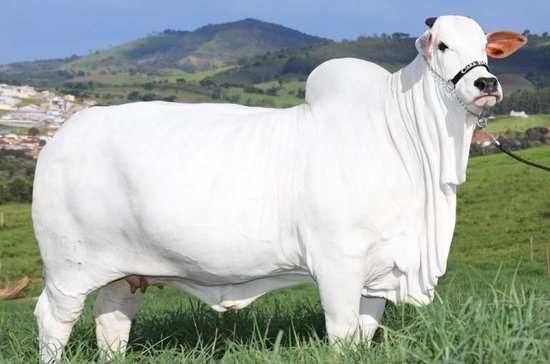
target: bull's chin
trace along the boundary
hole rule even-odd
[[[479,108],[487,108],[495,106],[499,98],[498,95],[484,95],[480,96],[474,100],[473,105],[474,105]]]

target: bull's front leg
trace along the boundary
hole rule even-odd
[[[361,293],[364,282],[364,261],[359,259],[336,255],[331,254],[330,258],[323,262],[319,262],[317,270],[314,275],[319,287],[321,302],[324,311],[327,333],[331,344],[340,350],[349,343],[356,343],[361,336],[360,315],[360,307]]]

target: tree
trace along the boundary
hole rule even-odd
[[[393,38],[391,39],[398,39],[396,40],[408,38],[410,37],[410,34],[408,33],[394,32],[396,33],[392,33],[391,37]]]
[[[152,93],[148,93],[141,96],[141,101],[152,101],[158,99],[158,96],[156,94]]]
[[[140,99],[140,95],[139,92],[135,91],[131,91],[127,96],[127,99],[130,100],[138,100]]]
[[[221,89],[218,88],[214,90],[211,95],[212,99],[218,100],[216,99],[221,99],[222,95]]]
[[[38,128],[34,127],[30,127],[32,128],[28,129],[28,135],[32,136],[36,136],[39,135],[40,132]]]
[[[6,186],[2,183],[0,183],[0,204],[3,203],[8,202],[10,199],[9,192]]]
[[[174,95],[170,95],[170,96],[165,97],[164,96],[163,101],[171,102],[175,102],[177,99],[178,98]]]
[[[32,199],[32,187],[30,183],[21,177],[14,177],[8,184],[8,190],[11,201],[22,202],[30,202]]]

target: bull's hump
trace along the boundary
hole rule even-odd
[[[340,59],[335,59],[325,62],[312,71],[307,81],[306,88],[306,101],[309,105],[314,106],[332,100],[347,100],[361,98],[374,98],[384,88],[382,86],[389,76],[389,72],[383,68],[373,63],[358,59],[352,58],[342,58]]]

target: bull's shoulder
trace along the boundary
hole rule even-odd
[[[353,58],[343,58],[326,61],[311,72],[307,80],[306,89],[306,102],[311,105],[333,99],[338,98],[348,99],[352,98],[375,97],[378,92],[382,90],[384,82],[387,80],[390,74],[387,70],[371,62]]]

